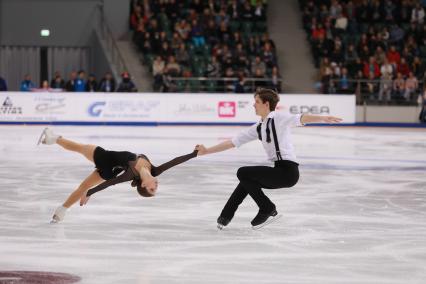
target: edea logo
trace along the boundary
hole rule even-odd
[[[6,97],[6,98],[0,107],[0,114],[11,114],[15,115],[18,114],[22,114],[22,108],[13,106],[12,100],[8,97]]]
[[[218,105],[218,113],[219,117],[235,117],[236,115],[236,103],[234,102],[219,102]]]

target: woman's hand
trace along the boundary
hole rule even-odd
[[[199,156],[207,154],[207,150],[205,146],[201,144],[202,145],[196,145],[195,150],[197,150],[198,151],[197,156]]]
[[[87,196],[87,192],[85,192],[80,199],[80,206],[86,205],[90,198],[90,196]]]

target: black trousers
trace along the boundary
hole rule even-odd
[[[267,213],[275,209],[275,204],[266,196],[262,190],[262,188],[270,189],[285,188],[292,187],[297,183],[299,176],[298,164],[294,162],[285,160],[275,162],[275,167],[259,166],[250,166],[238,168],[237,175],[240,182],[232,194],[221,212],[221,216],[228,219],[232,219],[238,207],[249,194],[251,196],[258,206],[260,211]]]

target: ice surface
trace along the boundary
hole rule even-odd
[[[294,129],[294,142],[300,165],[301,179],[292,189],[267,190],[266,194],[276,203],[281,219],[257,231],[251,230],[250,221],[257,213],[255,202],[247,198],[228,227],[222,231],[216,230],[216,219],[227,199],[237,184],[236,172],[239,166],[265,164],[265,155],[258,141],[221,153],[194,159],[161,175],[158,196],[144,200],[127,184],[119,185],[94,195],[85,207],[73,206],[61,224],[49,225],[52,213],[93,169],[93,165],[83,157],[55,146],[35,146],[43,126],[0,126],[0,270],[27,270],[71,273],[82,278],[81,283],[343,283],[426,283],[426,131],[419,129],[328,127],[307,127]],[[231,137],[244,127],[83,127],[64,126],[52,128],[66,137],[80,142],[100,145],[110,150],[127,150],[148,155],[155,165],[177,156],[191,152],[196,143],[211,145]]]

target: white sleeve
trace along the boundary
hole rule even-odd
[[[257,129],[256,129],[258,124],[254,124],[247,129],[242,130],[241,132],[234,137],[233,137],[231,141],[235,147],[239,147],[244,144],[257,139],[258,138]]]
[[[279,122],[280,126],[285,127],[293,127],[304,126],[301,121],[303,114],[298,114],[294,115],[286,113],[276,113],[275,117],[276,117]]]

